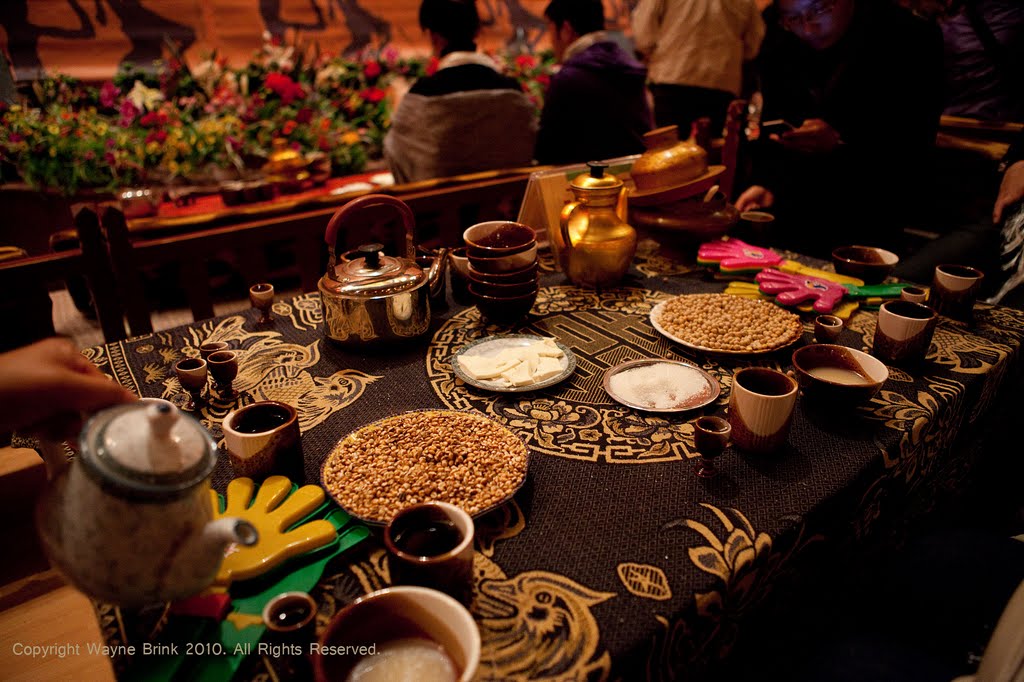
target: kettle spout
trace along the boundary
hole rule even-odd
[[[428,291],[431,298],[439,297],[443,295],[446,282],[445,276],[448,265],[448,248],[440,248],[437,252],[433,262],[427,274],[427,281]]]
[[[255,545],[259,539],[259,534],[255,526],[250,522],[238,517],[227,517],[208,522],[202,532],[201,543],[206,550],[220,554],[232,543],[247,547]]]

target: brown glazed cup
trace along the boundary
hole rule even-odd
[[[900,296],[900,300],[917,303],[927,304],[928,290],[922,287],[912,286],[907,286],[902,289]]]
[[[234,395],[232,384],[238,373],[239,367],[236,351],[221,350],[213,353],[207,358],[207,362],[210,376],[212,377],[218,391],[227,396]]]
[[[935,269],[929,299],[929,306],[942,315],[959,321],[968,322],[972,321],[974,304],[978,296],[984,275],[980,270],[972,267],[957,265],[938,265]]]
[[[223,341],[218,341],[214,342],[207,342],[200,345],[198,349],[203,360],[208,360],[210,355],[216,352],[222,351],[226,351],[230,349],[230,343]]]
[[[754,454],[770,454],[780,449],[786,443],[799,388],[795,379],[777,370],[766,368],[744,368],[735,372],[730,400],[728,420],[732,428],[732,442],[737,449]]]
[[[315,630],[318,608],[315,600],[307,592],[291,591],[279,594],[269,600],[262,610],[262,620],[269,634],[268,638],[281,643],[299,644],[305,652],[311,643],[316,639]]]
[[[536,233],[531,227],[515,222],[498,220],[475,224],[464,231],[463,238],[467,246],[468,254],[471,258],[475,256],[493,258],[522,252],[536,246]]]
[[[873,344],[872,354],[877,358],[891,364],[912,364],[922,361],[927,354],[938,319],[937,313],[932,309],[922,304],[899,300],[885,302],[880,306]]]
[[[474,526],[472,519],[463,509],[444,502],[428,502],[410,506],[398,512],[385,527],[384,538],[392,584],[421,586],[444,592],[466,605],[471,604],[473,585],[473,550]]]
[[[814,334],[815,340],[819,343],[834,343],[840,335],[844,326],[843,320],[837,316],[824,314],[816,316],[814,327]]]
[[[259,480],[271,475],[283,475],[300,484],[305,481],[304,462],[298,416],[294,408],[284,403],[275,401],[260,401],[230,412],[221,423],[233,471],[238,476],[244,476]]]

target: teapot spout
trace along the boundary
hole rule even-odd
[[[437,252],[433,262],[427,274],[427,281],[428,291],[431,298],[436,298],[443,295],[446,281],[445,276],[448,264],[448,248],[440,248]]]
[[[259,539],[259,534],[255,526],[250,522],[238,517],[227,517],[208,522],[203,529],[201,541],[204,551],[216,552],[219,556],[227,546],[232,543],[247,547],[255,545]]]

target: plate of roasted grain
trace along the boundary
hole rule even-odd
[[[529,452],[524,442],[506,427],[480,413],[450,410],[417,410],[388,417],[363,426],[342,439],[332,450],[321,471],[322,485],[330,496],[349,514],[369,524],[385,524],[402,508],[418,503],[436,501],[451,503],[477,517],[507,502],[522,486],[526,479]]]
[[[786,347],[800,339],[803,329],[798,315],[789,312],[770,302],[723,294],[691,294],[678,296],[655,305],[650,312],[650,322],[659,333],[687,348],[710,353],[729,355],[752,355],[773,352]]]

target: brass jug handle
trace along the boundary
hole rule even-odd
[[[405,245],[405,258],[415,259],[415,250],[413,245],[415,224],[414,214],[406,203],[392,196],[380,194],[370,194],[350,200],[334,214],[328,223],[325,234],[325,241],[329,250],[328,270],[336,266],[336,256],[345,250],[343,246],[338,244],[339,238],[343,239],[347,230],[358,230],[360,243],[366,242],[372,227],[396,216],[398,216],[402,233],[399,243]]]
[[[582,204],[582,202],[577,201],[567,203],[562,209],[560,215],[560,233],[562,244],[558,245],[560,249],[567,250],[572,249],[573,246],[569,232],[569,223],[571,216]]]

